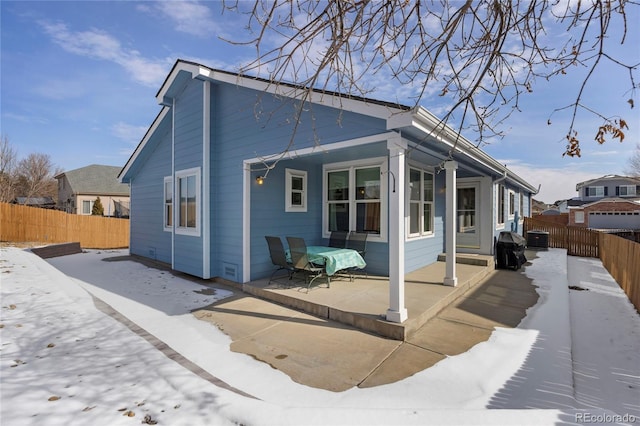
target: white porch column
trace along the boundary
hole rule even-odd
[[[445,244],[446,256],[446,272],[443,284],[449,286],[457,286],[456,267],[456,225],[457,207],[456,202],[457,192],[456,183],[458,162],[452,161],[447,161],[443,164],[446,171],[446,219],[445,230],[446,240]]]
[[[392,322],[401,323],[407,319],[408,315],[405,305],[404,256],[405,225],[404,214],[405,184],[405,152],[408,145],[398,136],[397,138],[389,139],[387,145],[389,152],[388,192],[389,196],[389,307],[386,314],[386,319]]]

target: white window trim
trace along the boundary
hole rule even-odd
[[[433,238],[435,235],[435,229],[428,231],[423,231],[416,233],[410,233],[410,207],[411,203],[410,194],[411,189],[409,185],[410,181],[410,173],[411,169],[417,170],[421,172],[421,186],[420,191],[421,196],[419,214],[420,212],[420,226],[422,229],[423,221],[423,207],[426,202],[422,199],[424,195],[424,189],[422,185],[424,181],[424,174],[427,173],[432,175],[432,189],[433,199],[431,202],[431,222],[432,228],[435,228],[435,172],[431,169],[422,167],[416,164],[410,163],[406,169],[406,177],[405,182],[407,182],[406,188],[405,201],[406,216],[405,223],[405,240],[409,240],[413,241],[425,238]]]
[[[575,216],[574,214],[575,219],[575,223],[585,223],[585,212],[582,210],[578,211],[575,211]],[[581,218],[579,221],[579,214]]]
[[[167,226],[167,217],[166,212],[167,214],[166,204],[167,206],[166,199],[166,187],[167,183],[172,184],[172,190],[174,189],[172,177],[168,176],[164,177],[163,184],[163,201],[162,205],[163,209],[163,230],[167,232],[171,232],[175,223],[175,214],[173,215],[172,222],[172,226]],[[172,204],[171,208],[173,213],[175,213],[174,207],[175,195],[176,194],[172,193]]]
[[[633,197],[637,196],[636,189],[636,185],[619,185],[619,190],[618,190],[620,198],[621,197]],[[625,189],[627,193],[626,194],[622,194],[622,188],[626,188]],[[632,191],[629,190],[631,189]]]
[[[307,212],[307,172],[305,171],[298,170],[286,168],[285,171],[285,212]],[[291,195],[293,191],[292,184],[292,178],[296,177],[302,178],[303,182],[302,197],[302,206],[294,205],[291,202]]]
[[[202,200],[201,187],[201,171],[200,167],[176,171],[175,174],[173,201],[174,214],[173,219],[175,234],[193,236],[201,236],[201,204]],[[196,227],[192,228],[182,227],[179,225],[180,221],[180,215],[179,184],[180,179],[188,177],[189,176],[195,176],[196,186]]]
[[[587,197],[592,198],[604,197],[604,186],[591,186],[587,187]],[[590,193],[592,188],[594,189],[595,193],[595,195],[591,195]],[[602,193],[600,194],[598,193],[599,191],[600,189]]]
[[[516,206],[515,195],[515,191],[511,190],[508,190],[507,195],[507,201],[508,215],[508,219],[512,220],[515,216]],[[512,200],[513,198],[513,202],[512,204]]]
[[[323,216],[322,230],[324,238],[329,238],[330,234],[328,227],[328,211],[327,188],[327,173],[342,170],[349,170],[350,188],[350,192],[349,201],[351,206],[350,211],[355,211],[356,206],[355,195],[355,169],[370,167],[379,167],[381,172],[380,187],[380,201],[381,205],[380,220],[380,234],[369,234],[366,241],[383,242],[388,242],[388,195],[387,184],[388,160],[386,156],[338,163],[332,163],[323,165],[323,182],[322,186]],[[350,217],[350,229],[355,230],[357,217],[353,213]]]
[[[496,204],[496,230],[503,229],[505,228],[505,214],[506,198],[504,195],[506,189],[501,183],[497,184],[496,197],[495,206]],[[500,222],[500,211],[502,211],[502,216],[503,220],[504,221]],[[500,196],[502,193],[502,204],[500,201]]]
[[[524,221],[525,214],[524,209],[524,200],[525,198],[524,193],[521,189],[519,192],[519,208],[518,206],[519,212],[519,223],[525,222]]]
[[[81,213],[83,215],[92,215],[92,212],[95,200],[82,200]],[[84,203],[87,202],[89,203],[89,209],[88,213],[85,213],[84,208]]]

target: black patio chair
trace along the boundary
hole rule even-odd
[[[351,231],[348,238],[346,248],[358,251],[359,254],[365,259],[367,238],[368,234],[354,231]]]
[[[351,231],[347,241],[346,248],[351,249],[356,251],[360,254],[363,259],[365,259],[367,242],[368,233],[364,233],[355,231]],[[351,279],[353,281],[356,269],[352,268],[349,270]],[[365,275],[368,275],[366,271],[357,269],[359,271],[364,272]]]
[[[323,265],[317,265],[310,261],[307,252],[306,244],[303,238],[295,237],[287,237],[293,267],[295,268],[295,272],[299,272],[304,274],[308,292],[314,281],[324,275],[327,279],[327,287],[330,287],[330,278],[326,273]]]
[[[295,269],[291,262],[287,261],[284,246],[280,237],[272,236],[265,236],[268,246],[271,260],[274,266],[278,267],[271,275],[269,282],[270,285],[273,280],[274,282],[274,277],[278,272],[283,270],[287,271],[289,280],[291,280]]]
[[[346,231],[331,231],[331,233],[329,243],[329,247],[340,248],[345,248],[346,246],[346,242],[348,234]]]

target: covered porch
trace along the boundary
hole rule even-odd
[[[323,318],[332,320],[392,339],[404,341],[443,309],[456,301],[468,291],[486,279],[494,271],[494,260],[492,256],[459,254],[457,258],[457,270],[458,286],[442,286],[446,273],[445,257],[441,255],[439,261],[405,275],[405,303],[409,317],[402,323],[387,321],[386,315],[389,305],[390,277],[359,274],[353,282],[347,277],[333,277],[328,289],[325,280],[320,280],[307,292],[305,283],[289,282],[286,275],[270,283],[268,278],[248,282],[242,285],[242,290],[255,296]]]

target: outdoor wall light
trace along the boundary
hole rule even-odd
[[[264,182],[264,178],[263,176],[259,176],[256,178],[256,182],[258,185],[262,185]]]

